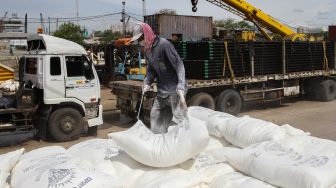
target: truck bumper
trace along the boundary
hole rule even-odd
[[[91,127],[99,125],[102,125],[103,123],[103,116],[102,118],[103,110],[103,106],[101,105],[99,105],[98,117],[96,118],[88,119],[88,126]]]

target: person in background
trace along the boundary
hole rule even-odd
[[[144,47],[145,57],[147,61],[147,74],[143,84],[143,91],[144,93],[150,90],[151,85],[156,78],[156,82],[158,91],[150,115],[151,131],[156,134],[163,134],[167,132],[168,126],[172,124],[173,117],[175,123],[179,123],[187,119],[187,107],[185,99],[185,96],[187,92],[187,83],[185,77],[185,72],[184,65],[181,59],[172,44],[167,40],[154,34],[150,26],[145,23],[139,23],[133,27],[133,35],[131,42],[139,44]]]

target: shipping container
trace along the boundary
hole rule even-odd
[[[336,25],[331,25],[333,26],[329,26],[328,35],[328,39],[332,41],[336,41]]]
[[[178,40],[189,41],[194,41],[208,39],[212,39],[212,17],[192,16],[174,15],[170,15],[157,14],[145,16],[145,23],[149,24],[152,28],[155,34],[167,39],[173,39],[173,35],[177,36]]]

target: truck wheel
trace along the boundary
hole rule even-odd
[[[331,101],[335,99],[336,95],[336,82],[332,80],[328,79],[326,80],[321,81],[320,86],[321,88],[319,94],[320,95],[319,98],[321,101]],[[315,89],[317,89],[316,87]]]
[[[220,111],[228,113],[234,115],[238,114],[240,112],[242,104],[242,100],[240,95],[237,91],[230,89],[226,90],[224,90],[218,97],[216,103],[216,109]]]
[[[214,100],[211,95],[208,94],[203,92],[201,92],[192,96],[190,100],[188,101],[188,105],[191,106],[200,106],[214,110],[215,110],[215,104]]]
[[[57,141],[66,141],[78,139],[79,137],[84,124],[84,122],[83,118],[81,114],[78,110],[71,108],[62,108],[55,110],[50,116],[48,121],[49,131],[50,135]]]

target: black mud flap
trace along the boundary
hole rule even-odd
[[[0,147],[3,147],[17,145],[22,143],[31,139],[36,135],[36,131],[34,130],[25,131],[27,130],[23,131],[18,131],[4,132],[0,132]]]

